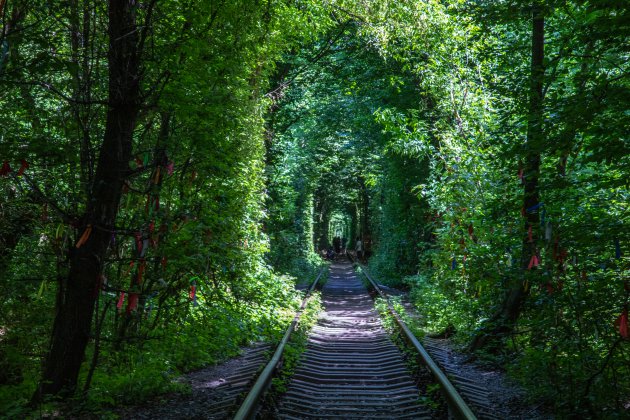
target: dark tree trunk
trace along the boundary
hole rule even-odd
[[[138,48],[138,35],[135,19],[135,0],[109,0],[109,51],[108,55],[109,75],[109,106],[104,137],[90,197],[80,230],[81,235],[85,238],[87,230],[92,230],[82,247],[74,248],[70,260],[70,271],[64,285],[60,284],[57,312],[54,324],[50,350],[44,368],[42,381],[33,399],[39,400],[42,395],[51,394],[65,396],[72,394],[76,388],[79,373],[89,339],[95,302],[98,295],[99,278],[115,221],[132,149],[132,136],[139,108],[139,92],[140,64]]]
[[[537,246],[540,231],[539,200],[539,189],[538,182],[540,174],[541,152],[544,142],[543,123],[544,117],[543,108],[544,60],[544,20],[542,8],[535,2],[532,13],[532,51],[528,119],[527,140],[524,155],[523,180],[524,184],[523,195],[524,226],[521,259],[521,276],[514,278],[510,285],[501,307],[488,324],[488,328],[484,328],[473,340],[470,347],[472,351],[487,347],[497,347],[498,341],[512,332],[521,312],[528,293],[532,278],[536,276],[536,269],[531,265],[533,256],[539,257]]]
[[[315,209],[316,218],[315,223],[315,250],[317,251],[328,248],[329,244],[329,240],[328,240],[331,215],[331,211],[328,202],[324,199],[316,200]],[[326,193],[319,192],[315,193],[317,197],[324,197]]]
[[[359,235],[361,238],[363,245],[363,252],[364,258],[370,256],[371,252],[371,243],[370,220],[369,210],[370,202],[369,193],[364,179],[360,178],[360,203],[361,201]]]
[[[70,0],[70,34],[71,60],[76,69],[72,71],[73,84],[73,98],[81,103],[74,104],[72,108],[76,125],[73,129],[77,132],[69,135],[77,135],[77,142],[80,152],[81,190],[89,195],[89,189],[93,180],[94,163],[91,141],[93,114],[92,107],[90,103],[91,99],[92,82],[91,55],[88,47],[91,42],[91,20],[89,0],[84,0],[81,5],[80,0]]]

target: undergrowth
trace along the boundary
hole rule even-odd
[[[182,317],[164,318],[158,329],[145,329],[152,319],[146,319],[129,335],[130,339],[123,342],[115,342],[114,337],[104,333],[101,338],[101,347],[97,364],[88,392],[81,392],[81,387],[75,398],[62,403],[51,399],[34,408],[28,406],[29,400],[35,389],[39,362],[37,357],[23,358],[22,372],[24,379],[17,384],[0,386],[0,419],[31,418],[62,415],[66,416],[93,415],[103,418],[112,415],[111,410],[127,405],[138,405],[156,396],[167,393],[189,393],[188,387],[173,380],[184,373],[222,362],[239,354],[242,348],[256,342],[271,342],[278,341],[301,301],[300,294],[294,290],[292,277],[273,275],[266,279],[260,279],[259,290],[256,300],[236,299],[227,288],[221,292],[222,299],[205,300],[200,294],[198,306],[192,306]],[[93,343],[88,349],[79,379],[80,384],[85,384],[94,350]],[[104,322],[115,322],[108,318]]]

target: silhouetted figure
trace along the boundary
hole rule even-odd
[[[327,259],[332,261],[335,257],[335,253],[332,246],[330,247],[329,247],[327,251],[326,256]]]
[[[356,255],[358,260],[362,260],[363,256],[363,244],[359,236],[357,238],[355,246]]]
[[[336,254],[339,254],[341,250],[341,238],[337,236],[333,238],[333,244],[334,250]]]

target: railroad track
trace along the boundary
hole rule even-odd
[[[363,274],[378,294],[387,301],[390,311],[399,325],[409,345],[416,348],[421,360],[445,389],[453,387],[445,392],[445,398],[450,399],[457,398],[452,391],[456,389],[456,393],[466,405],[473,408],[475,415],[484,420],[500,420],[508,417],[506,412],[494,406],[490,399],[490,393],[487,388],[476,379],[462,375],[458,371],[459,367],[452,359],[452,351],[444,346],[439,340],[427,337],[423,339],[421,344],[402,321],[389,302],[388,297],[370,275],[366,268],[362,266]],[[461,413],[460,416],[467,417],[472,414],[472,409],[470,413]],[[451,405],[456,401],[450,401]],[[455,403],[459,405],[460,401]]]
[[[444,372],[450,377],[452,382],[467,403],[472,407],[479,418],[486,420],[500,420],[508,418],[508,414],[502,410],[497,408],[490,400],[490,393],[486,387],[477,380],[460,375],[458,371],[457,366],[452,360],[452,355],[451,351],[443,346],[438,339],[425,337],[422,344]]]
[[[295,419],[427,419],[434,418],[430,410],[420,403],[422,395],[409,372],[399,349],[389,338],[374,307],[373,299],[349,262],[333,264],[328,281],[321,292],[325,310],[310,332],[306,348],[284,394],[278,397],[276,407],[266,407],[264,418]],[[174,414],[169,408],[181,406],[181,401],[173,401],[169,404],[122,418],[193,418],[222,419],[233,418],[238,420],[256,418],[261,400],[281,362],[284,350],[314,289],[323,273],[323,268],[308,290],[299,311],[270,359],[272,348],[268,345],[251,348],[235,362],[237,367],[219,383],[207,383],[203,380],[195,386],[193,377],[193,395],[196,388],[206,388],[193,396],[197,411],[187,409],[185,417]],[[449,407],[449,417],[476,419],[466,402],[472,406],[481,419],[504,419],[492,406],[486,390],[473,380],[458,376],[457,368],[450,362],[450,351],[439,344],[438,340],[425,339],[426,351],[390,306],[393,318],[398,322],[401,332],[440,385]],[[382,297],[386,296],[364,268],[363,274]]]
[[[309,337],[306,350],[285,394],[281,397],[277,417],[281,419],[336,418],[354,418],[387,419],[398,418],[431,419],[431,412],[419,404],[419,391],[407,370],[401,353],[389,338],[381,323],[372,299],[362,282],[354,273],[350,264],[335,264],[322,293],[325,310]]]
[[[420,404],[421,394],[408,371],[400,350],[389,338],[381,323],[379,315],[374,308],[374,304],[366,288],[349,263],[333,264],[329,279],[322,291],[325,311],[311,332],[306,349],[285,393],[280,397],[274,417],[282,419],[396,419],[400,418],[427,419],[433,418],[429,409]],[[449,412],[459,418],[472,419],[476,418],[445,375],[393,311],[404,333],[411,336],[419,353],[443,391],[449,406]],[[298,314],[270,362],[260,376],[234,418],[238,420],[254,418],[258,409],[258,403],[267,387],[281,359],[282,351],[298,318]],[[373,282],[375,289],[380,292],[378,286]]]

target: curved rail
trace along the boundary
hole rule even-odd
[[[285,348],[298,322],[301,315],[304,310],[312,292],[316,286],[324,272],[326,267],[324,265],[321,269],[318,275],[311,285],[300,307],[276,349],[271,359],[267,364],[257,379],[234,417],[235,420],[243,420],[251,418],[253,416],[258,405],[259,400],[267,388],[280,361]]]
[[[476,420],[476,417],[470,408],[444,373],[435,362],[416,337],[402,320],[390,302],[387,296],[373,279],[365,267],[359,263],[362,273],[371,284],[380,296],[385,299],[389,310],[398,325],[403,332],[410,344],[414,347],[429,370],[440,385],[452,413],[455,417],[470,420]],[[353,256],[349,257],[354,260]]]

